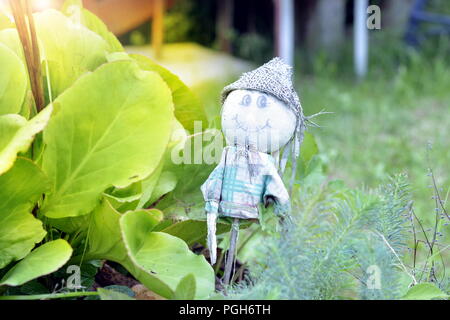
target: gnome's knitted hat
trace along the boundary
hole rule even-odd
[[[297,119],[296,131],[294,136],[285,148],[280,164],[280,171],[284,172],[286,162],[290,152],[293,152],[293,180],[295,177],[296,161],[300,154],[300,147],[303,141],[306,125],[302,107],[298,96],[293,85],[293,69],[280,58],[276,57],[262,66],[253,71],[244,74],[235,82],[225,87],[222,93],[222,105],[229,93],[235,90],[254,90],[266,93],[271,95],[286,103],[289,108],[293,111]]]
[[[293,76],[293,72],[292,67],[288,65],[280,58],[276,57],[262,66],[250,72],[245,73],[235,82],[225,87],[222,92],[222,103],[223,103],[231,91],[243,89],[254,90],[270,94],[284,102],[293,110],[296,115],[303,112],[297,95],[294,89],[292,80]]]

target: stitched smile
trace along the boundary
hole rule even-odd
[[[257,127],[253,129],[249,129],[249,127],[244,125],[239,119],[237,113],[233,118],[232,120],[234,120],[236,124],[237,128],[249,133],[257,133],[267,128],[271,128],[270,121],[268,118],[264,126]]]

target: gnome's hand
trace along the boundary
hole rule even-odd
[[[264,204],[265,208],[268,208],[269,206],[274,204],[275,202],[275,197],[270,195],[269,195],[264,197]]]
[[[294,223],[294,221],[291,215],[290,214],[286,214],[288,215],[282,216],[280,217],[279,222],[280,227],[281,225],[281,230],[286,232],[287,231],[289,230]]]

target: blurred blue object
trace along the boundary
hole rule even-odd
[[[445,34],[450,36],[450,16],[428,12],[426,11],[428,2],[428,0],[416,0],[412,8],[410,16],[407,30],[405,35],[405,39],[406,43],[414,47],[419,47],[422,40],[428,36],[439,35]],[[422,23],[428,23],[436,25],[424,31],[419,30]]]

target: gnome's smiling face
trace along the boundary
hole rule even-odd
[[[222,127],[228,144],[249,145],[261,152],[271,153],[278,150],[288,143],[294,134],[297,122],[294,112],[283,102],[272,95],[254,90],[233,90],[228,95],[223,105],[222,114]]]

